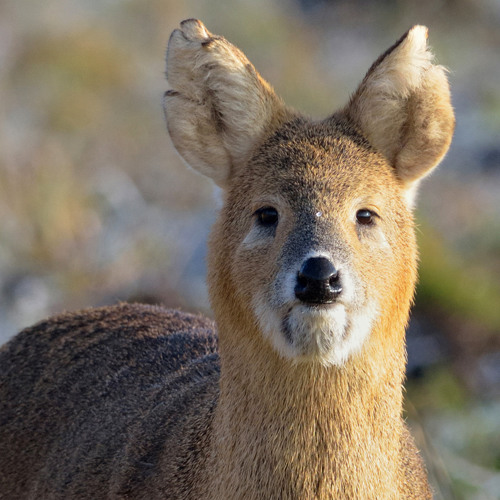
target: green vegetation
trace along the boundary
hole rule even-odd
[[[480,324],[493,333],[500,335],[500,280],[479,262],[470,262],[460,256],[451,248],[446,246],[442,238],[428,225],[419,229],[419,245],[421,260],[419,271],[419,283],[417,289],[417,296],[420,303],[425,306],[433,306],[442,309],[446,314],[462,316],[466,320],[471,320]]]

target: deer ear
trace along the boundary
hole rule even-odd
[[[199,20],[189,19],[181,23],[181,28],[174,31],[170,38],[167,51],[167,79],[172,88],[165,93],[164,106],[169,134],[177,151],[190,166],[211,178],[222,188],[226,185],[235,165],[246,160],[259,141],[273,130],[285,118],[285,108],[268,83],[264,81],[242,52],[221,37],[211,34]]]
[[[386,157],[408,190],[414,192],[417,181],[431,171],[441,160],[449,148],[454,128],[454,115],[450,100],[449,88],[444,68],[433,64],[433,57],[427,46],[427,29],[423,26],[415,26],[373,64],[344,111],[348,118],[356,124],[374,147]]]

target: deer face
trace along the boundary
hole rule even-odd
[[[235,290],[241,303],[248,304],[261,331],[281,355],[297,360],[316,360],[324,364],[340,365],[353,353],[360,349],[397,283],[400,264],[414,256],[400,256],[402,240],[412,240],[411,229],[401,232],[401,227],[411,227],[411,215],[404,201],[404,192],[390,165],[352,128],[334,122],[313,124],[298,120],[285,126],[267,140],[249,163],[232,181],[223,214],[226,238],[235,242],[228,267],[232,283],[231,289]]]

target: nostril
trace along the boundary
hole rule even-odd
[[[297,283],[300,287],[304,288],[307,286],[308,282],[308,278],[306,277],[299,271],[297,277]]]
[[[339,272],[336,272],[329,280],[329,286],[330,290],[335,296],[336,297],[340,295],[343,289],[340,278]]]
[[[339,280],[339,272],[337,271],[329,278],[329,282],[330,286],[333,286],[338,284]]]

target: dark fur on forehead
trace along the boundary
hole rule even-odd
[[[345,155],[350,156],[354,154],[362,156],[377,153],[360,131],[341,115],[335,115],[323,121],[314,122],[303,117],[299,117],[284,124],[262,144],[250,162],[250,170],[272,164],[274,174],[279,176],[291,172],[291,167],[298,169],[297,174],[301,171],[301,165],[309,170],[317,166],[325,165],[325,160],[332,154],[338,157]]]
[[[303,117],[299,117],[282,125],[274,134],[270,136],[264,144],[262,149],[267,149],[266,146],[274,146],[280,143],[298,143],[305,144],[309,142],[316,145],[330,143],[329,139],[334,139],[336,143],[343,138],[358,145],[361,149],[372,150],[371,145],[358,129],[343,116],[339,114],[335,114],[331,118],[316,122],[307,119]]]

